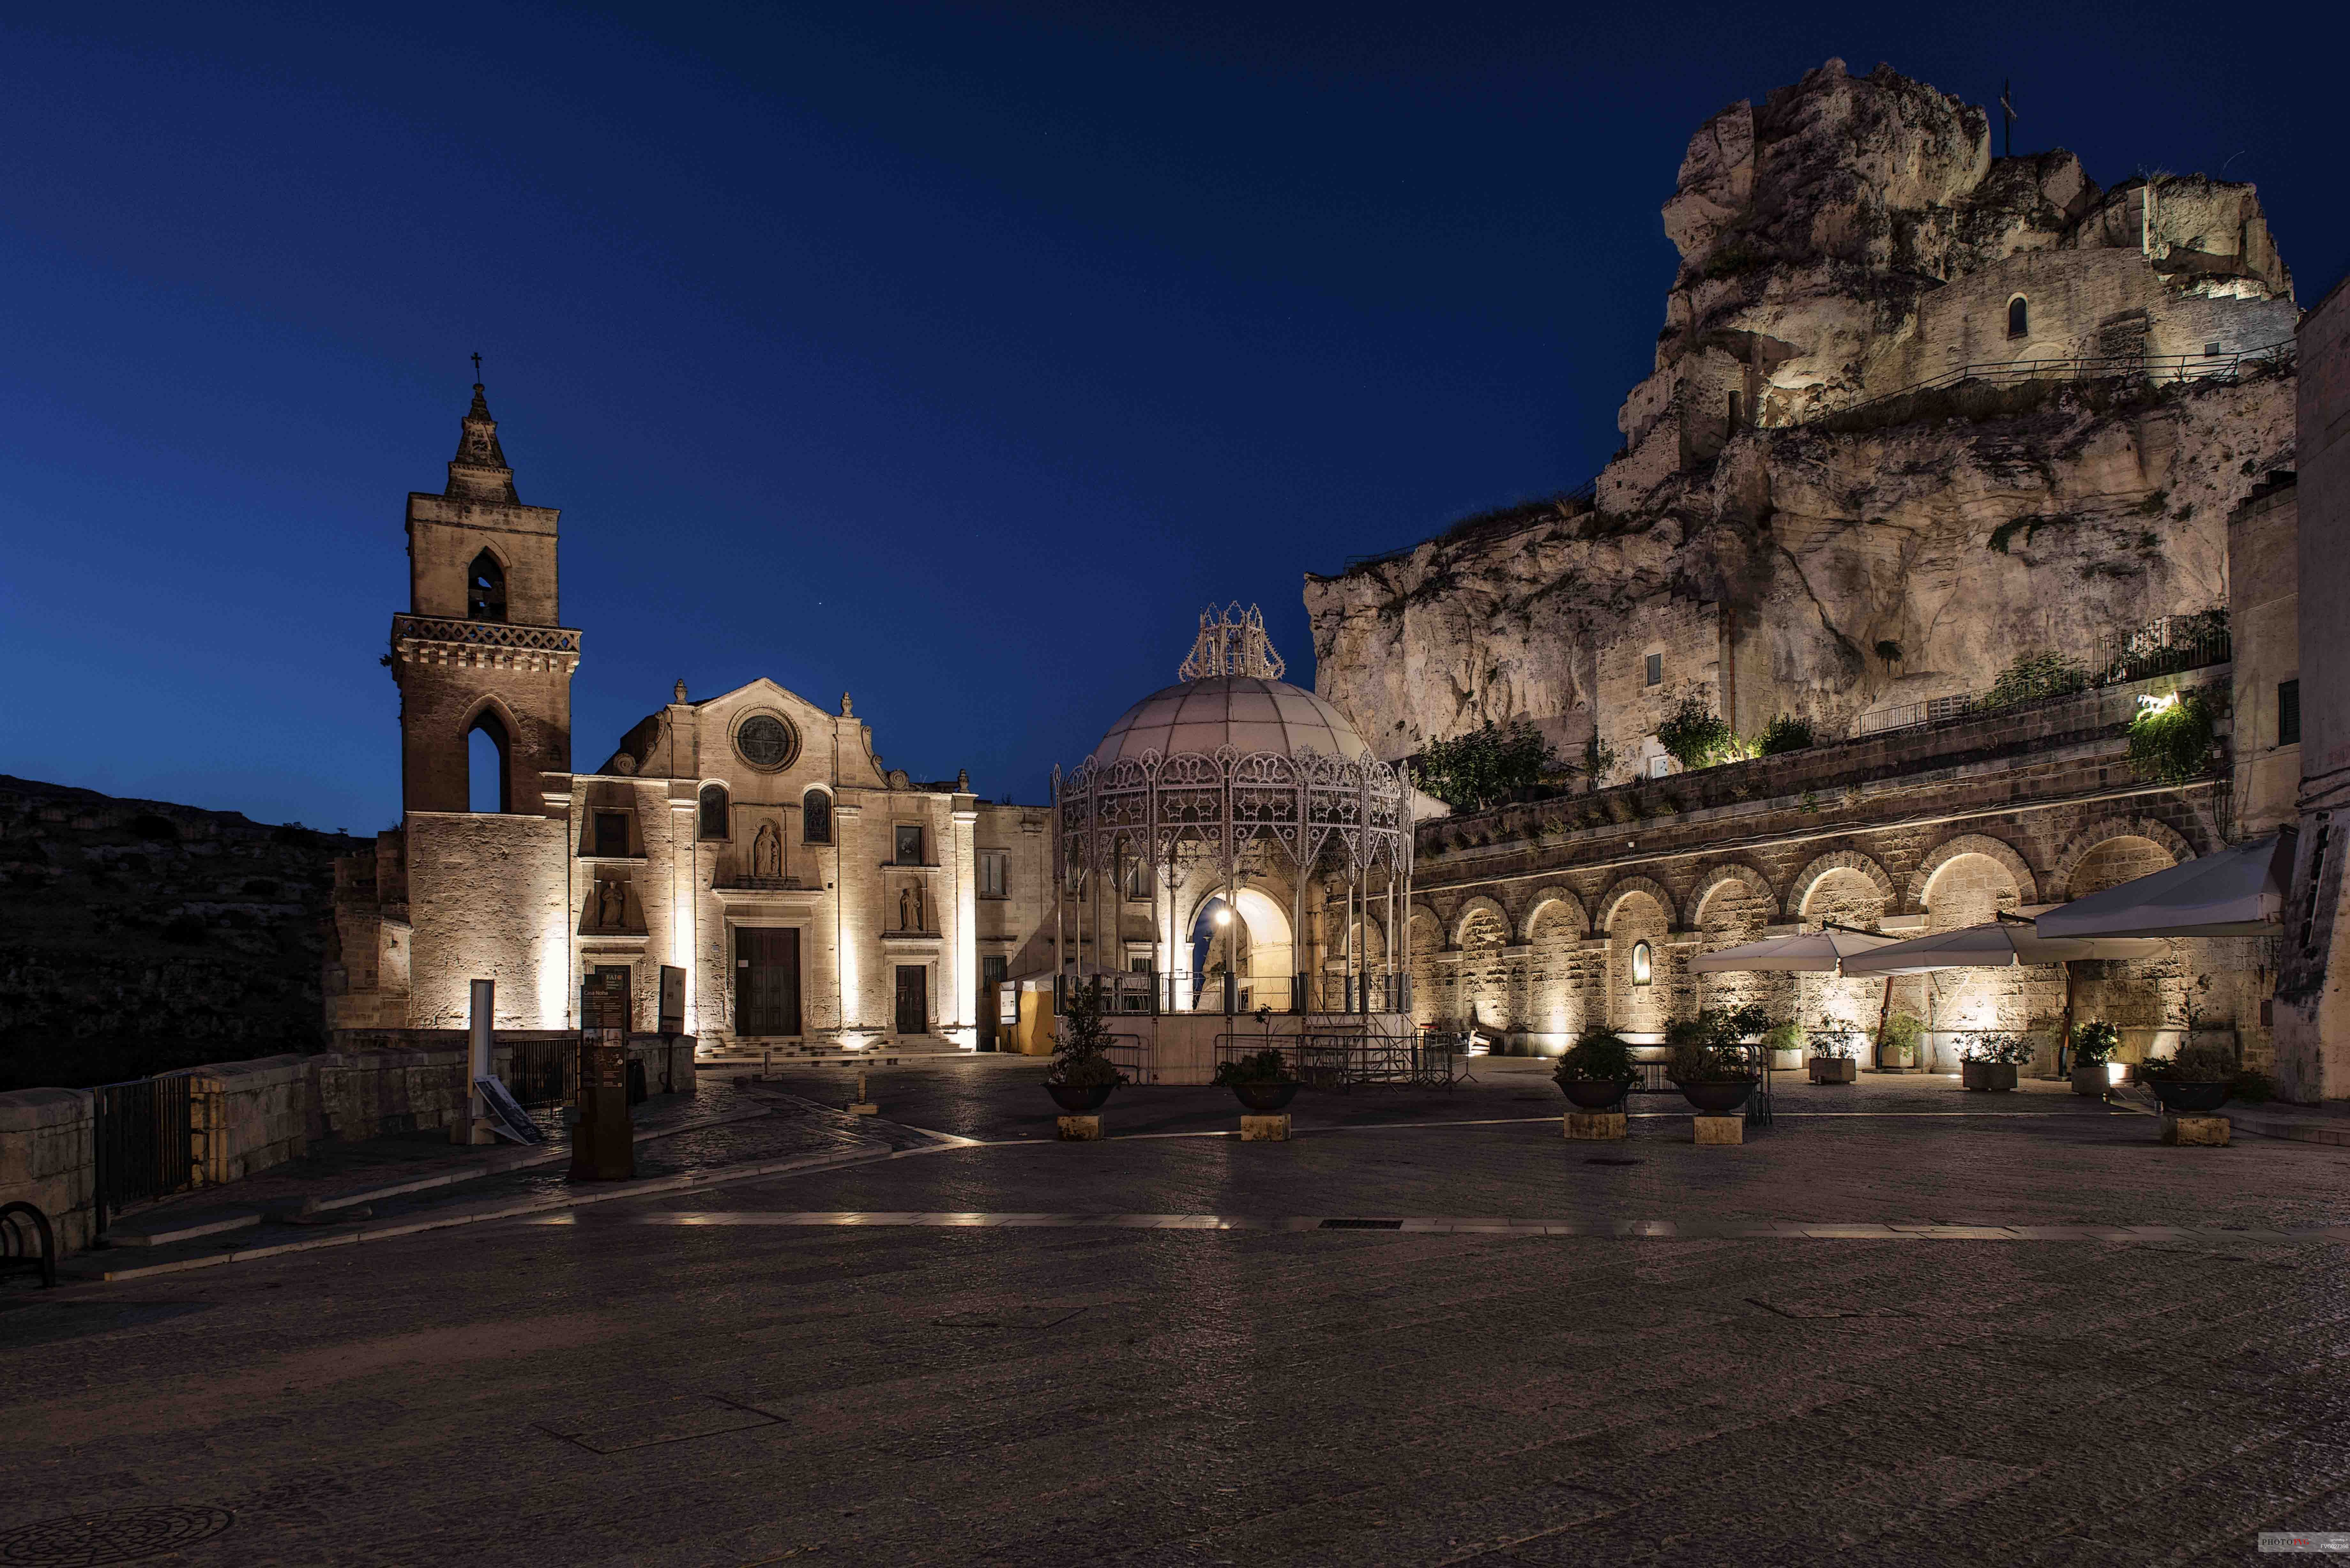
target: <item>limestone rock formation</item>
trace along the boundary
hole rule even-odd
[[[2101,191],[2067,151],[1993,160],[1983,111],[1884,67],[1858,78],[1833,59],[1790,88],[1720,112],[1692,138],[1663,220],[1681,255],[1651,374],[1629,391],[1618,418],[1626,444],[1582,498],[1475,519],[1411,550],[1305,584],[1322,691],[1390,759],[1490,720],[1533,719],[1569,753],[1596,732],[1617,753],[1616,776],[1653,761],[1655,722],[1684,695],[1700,694],[1749,734],[1783,711],[1839,734],[1869,711],[1984,688],[2018,650],[2047,648],[2089,661],[2117,635],[2225,602],[2225,516],[2265,472],[2291,464],[2291,284],[2250,186],[2168,175]]]

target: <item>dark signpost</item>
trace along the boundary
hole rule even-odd
[[[578,1120],[573,1130],[573,1155],[568,1175],[571,1180],[626,1179],[634,1177],[632,1117],[628,1098],[628,1074],[630,1002],[627,969],[601,971],[582,986]]]

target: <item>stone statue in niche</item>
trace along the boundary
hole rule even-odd
[[[762,824],[755,836],[753,847],[753,872],[755,877],[780,879],[782,875],[780,836],[773,824]]]
[[[899,927],[901,930],[919,931],[926,929],[922,888],[918,885],[910,884],[901,888],[899,899]]]
[[[623,885],[616,879],[599,878],[597,885],[596,919],[599,929],[617,929],[626,926],[626,901]]]

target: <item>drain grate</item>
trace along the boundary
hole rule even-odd
[[[1641,1158],[1627,1157],[1592,1156],[1585,1158],[1584,1163],[1594,1165],[1620,1167],[1636,1166],[1642,1163]]]
[[[0,1536],[0,1564],[30,1568],[96,1568],[99,1565],[131,1563],[159,1557],[218,1535],[234,1524],[234,1515],[224,1509],[196,1506],[160,1505],[42,1521]]]
[[[1403,1222],[1399,1220],[1354,1219],[1325,1219],[1321,1223],[1320,1229],[1338,1230],[1399,1231]]]

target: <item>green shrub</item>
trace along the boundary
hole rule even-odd
[[[1227,1087],[1243,1085],[1291,1083],[1296,1081],[1279,1049],[1268,1048],[1219,1064],[1212,1080],[1213,1086]]]
[[[2198,777],[2206,771],[2216,737],[2216,726],[2210,711],[2199,694],[2189,693],[2175,702],[2141,711],[2128,726],[2128,760],[2141,776],[2152,782],[2178,784]]]
[[[1432,742],[1421,753],[1419,786],[1460,810],[1482,810],[1503,800],[1517,790],[1538,783],[1544,773],[1559,765],[1548,742],[1529,721],[1519,719],[1503,728],[1488,721],[1478,729],[1455,739]]]
[[[1727,721],[1712,711],[1701,697],[1690,696],[1659,725],[1657,734],[1660,745],[1687,769],[1693,770],[1734,758],[1739,749],[1737,737]]]
[[[2026,1038],[2002,1033],[1981,1033],[1970,1037],[1961,1047],[1962,1059],[1970,1062],[2019,1065],[2028,1063],[2033,1054],[2033,1043]]]
[[[1782,714],[1773,718],[1756,742],[1755,750],[1758,755],[1770,756],[1809,748],[1815,743],[1814,731],[1807,721],[1794,716]]]
[[[1771,1026],[1768,1012],[1760,1005],[1750,1003],[1736,1009],[1705,1008],[1692,1018],[1673,1021],[1666,1026],[1666,1042],[1670,1051],[1667,1075],[1674,1083],[1736,1080],[1755,1077],[1756,1064],[1751,1052],[1741,1044],[1744,1037],[1760,1033]]]
[[[2077,1064],[2090,1066],[2104,1065],[2119,1048],[2118,1032],[2115,1024],[2101,1021],[2094,1021],[2075,1026],[2073,1032],[2073,1056]]]
[[[2235,1080],[2241,1070],[2236,1050],[2223,1042],[2208,1041],[2191,1041],[2168,1058],[2149,1060],[2140,1065],[2139,1075],[2144,1078],[2200,1083]]]
[[[1797,1051],[1804,1048],[1806,1035],[1801,1026],[1793,1021],[1785,1021],[1774,1025],[1764,1033],[1762,1043],[1765,1048],[1774,1051]]]
[[[1880,1058],[1888,1058],[1914,1050],[1921,1044],[1924,1032],[1923,1023],[1913,1015],[1904,1012],[1895,1012],[1887,1019],[1880,1032],[1877,1044]]]
[[[2237,1073],[2230,1092],[2231,1097],[2246,1105],[2260,1105],[2272,1098],[2275,1093],[2275,1083],[2269,1075],[2248,1069]]]
[[[1623,1082],[1637,1076],[1630,1048],[1614,1031],[1603,1025],[1593,1025],[1583,1030],[1575,1044],[1561,1057],[1553,1077],[1562,1084],[1572,1081]]]
[[[1900,644],[1893,639],[1881,639],[1875,644],[1874,649],[1882,662],[1889,664],[1902,661],[1904,656]]]
[[[1128,1080],[1103,1054],[1114,1042],[1107,1020],[1107,1003],[1101,981],[1097,978],[1068,986],[1054,1059],[1045,1082],[1066,1086],[1087,1087],[1123,1084]]]
[[[2077,662],[2056,651],[2044,649],[2018,655],[1997,678],[1979,706],[1991,711],[2046,697],[2082,691],[2087,684],[2087,671]]]

